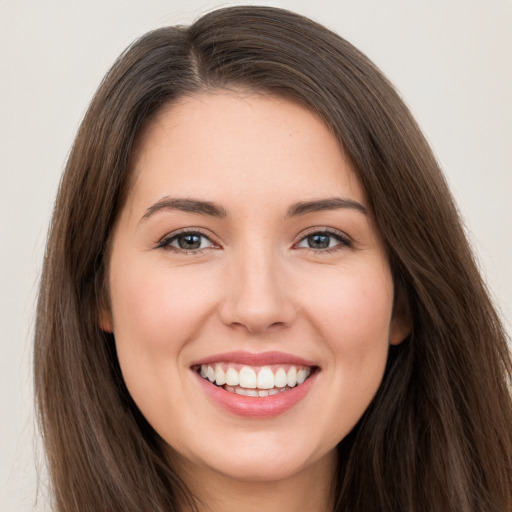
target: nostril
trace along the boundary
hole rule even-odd
[[[221,309],[220,315],[223,323],[237,329],[243,329],[252,334],[260,333],[272,330],[273,331],[287,327],[294,321],[296,314],[295,310],[291,305],[285,304],[274,305],[267,303],[263,303],[258,306],[248,306],[243,303],[239,302],[235,304],[225,304]]]
[[[253,254],[249,256],[250,261],[244,261],[243,267],[237,268],[238,272],[234,272],[219,304],[220,315],[223,323],[239,329],[242,327],[252,334],[259,333],[270,329],[274,330],[285,327],[294,321],[296,314],[296,309],[293,304],[293,298],[289,292],[289,288],[285,285],[284,272],[276,268],[275,254],[260,256],[267,258],[272,257],[272,261],[256,261],[257,257]]]

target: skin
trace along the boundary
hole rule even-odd
[[[171,464],[208,510],[322,511],[332,509],[330,485],[336,466],[335,448],[361,417],[381,383],[390,343],[400,343],[409,332],[406,320],[392,317],[393,284],[387,258],[367,204],[365,193],[344,153],[321,120],[307,109],[285,99],[243,91],[209,91],[167,106],[145,131],[134,156],[131,188],[114,231],[109,269],[110,309],[101,312],[100,327],[115,334],[120,365],[129,391],[145,417],[167,443]],[[277,417],[262,419],[239,417],[220,408],[203,392],[191,367],[193,361],[235,349],[256,353],[277,350],[313,361],[319,370],[309,392],[298,404]],[[177,209],[152,207],[167,197],[209,201],[221,206],[227,215],[220,217]],[[366,208],[366,213],[355,207],[331,208],[288,217],[289,206],[299,202],[334,198],[350,199]],[[203,233],[200,249],[180,249],[176,232],[185,228]],[[329,229],[337,234],[328,236],[329,248],[310,247],[309,235]]]

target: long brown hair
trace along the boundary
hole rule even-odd
[[[142,129],[163,106],[182,96],[216,88],[239,86],[296,100],[316,112],[336,136],[363,183],[389,256],[395,284],[396,311],[410,317],[413,331],[405,342],[391,349],[382,385],[365,415],[338,447],[339,461],[335,492],[336,510],[356,512],[373,511],[492,512],[512,510],[512,409],[509,384],[512,369],[506,336],[479,275],[448,188],[429,147],[401,99],[379,70],[348,42],[314,22],[291,12],[268,7],[233,7],[212,12],[188,27],[169,27],[150,32],[134,43],[116,62],[100,86],[79,129],[58,194],[47,247],[38,303],[34,361],[36,397],[57,510],[62,512],[137,511],[167,512],[179,509],[178,503],[191,498],[164,456],[163,443],[135,406],[125,387],[118,364],[113,336],[98,328],[99,307],[107,301],[106,276],[109,237],[127,191],[132,150]]]

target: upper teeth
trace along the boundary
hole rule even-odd
[[[235,366],[224,363],[207,364],[202,364],[200,370],[200,375],[211,382],[219,385],[238,386],[249,389],[261,389],[265,390],[275,388],[293,387],[304,382],[311,372],[311,368],[290,365],[282,366],[276,365],[272,367],[268,366],[259,367],[241,366],[238,371]]]

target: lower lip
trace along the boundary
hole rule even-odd
[[[238,416],[256,419],[263,419],[275,417],[284,413],[293,407],[307,395],[317,377],[317,372],[314,373],[303,383],[289,390],[273,395],[265,397],[249,397],[230,392],[213,384],[209,381],[203,378],[196,372],[194,372],[199,382],[203,389],[212,401],[225,410]]]

